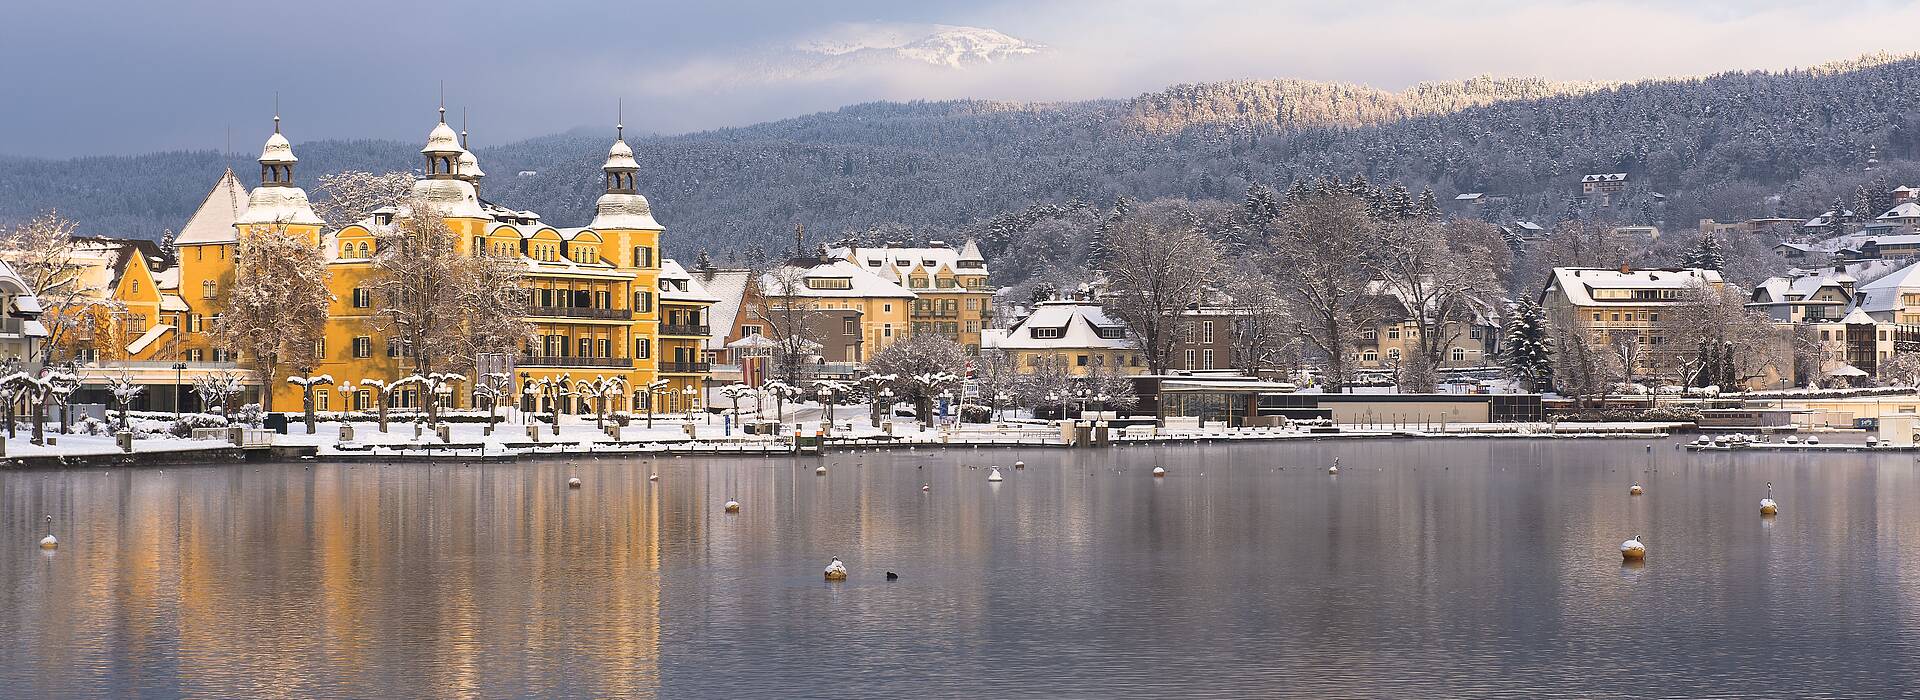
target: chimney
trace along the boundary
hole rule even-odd
[[[1619,268],[1619,273],[1624,275],[1627,274],[1631,274],[1632,271],[1629,264],[1623,261]]]

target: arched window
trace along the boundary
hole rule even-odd
[[[1451,359],[1455,362],[1463,362],[1466,357],[1466,351],[1462,348],[1456,347],[1451,350]]]
[[[1366,362],[1378,362],[1378,356],[1376,352],[1371,350],[1369,350],[1362,353],[1362,360]]]

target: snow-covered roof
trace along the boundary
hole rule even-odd
[[[1607,173],[1603,174],[1590,174],[1583,176],[1582,183],[1605,182],[1618,182],[1627,180],[1629,174],[1625,173]]]
[[[933,287],[932,280],[944,270],[952,274],[967,275],[984,275],[988,273],[977,245],[969,240],[966,247],[958,250],[946,245],[932,245],[924,247],[830,247],[828,252],[831,256],[851,259],[862,268],[887,279],[904,285],[917,268],[929,277],[929,288]],[[959,263],[963,260],[980,265],[962,268]]]
[[[166,312],[190,312],[191,309],[187,302],[180,296],[176,294],[164,294],[160,296],[159,307],[160,310]]]
[[[598,229],[663,230],[663,226],[652,216],[649,202],[644,196],[636,194],[607,193],[600,196],[596,205],[596,215],[588,226]]]
[[[457,153],[464,150],[459,146],[457,134],[443,120],[431,130],[425,145],[421,150],[422,154],[433,153]]]
[[[1786,242],[1782,242],[1776,245],[1776,248],[1782,248],[1782,247],[1803,252],[1812,252],[1812,247],[1808,245],[1804,244]]]
[[[249,193],[229,168],[216,183],[202,203],[176,236],[176,244],[231,243],[237,241],[236,222],[248,206]]]
[[[149,346],[167,333],[174,330],[174,326],[167,324],[157,324],[147,329],[139,338],[126,346],[126,352],[130,355],[136,355],[142,352]]]
[[[1544,230],[1541,226],[1533,222],[1527,221],[1515,221],[1516,226],[1523,229],[1534,232],[1538,232]]]
[[[10,264],[0,259],[0,289],[13,294],[13,308],[8,312],[22,316],[37,316],[43,309],[38,299],[25,279],[18,274]]]
[[[753,278],[751,271],[744,269],[724,269],[708,271],[694,270],[691,274],[698,278],[709,294],[717,300],[708,311],[711,334],[705,346],[710,350],[718,350],[726,347],[725,340],[737,323],[748,281]]]
[[[1906,186],[1904,185],[1899,187],[1894,188],[1890,193],[1920,193],[1920,189],[1912,186]]]
[[[1851,311],[1842,319],[1842,323],[1849,324],[1871,324],[1876,322],[1863,309],[1856,307]]]
[[[474,178],[481,178],[486,175],[477,162],[477,158],[472,152],[463,149],[458,158],[455,173],[463,177]]]
[[[720,301],[708,293],[706,289],[676,261],[672,259],[664,259],[661,263],[661,270],[659,274],[660,299],[664,302],[714,303]]]
[[[1553,269],[1553,278],[1549,288],[1561,290],[1575,306],[1585,306],[1603,303],[1623,302],[1638,305],[1665,304],[1675,303],[1673,299],[1663,300],[1636,299],[1597,301],[1591,293],[1596,290],[1610,289],[1645,290],[1681,290],[1704,284],[1709,285],[1722,283],[1719,271],[1700,269],[1651,269],[1622,271],[1614,269],[1561,267]]]
[[[802,268],[790,264],[760,276],[761,295],[772,297],[786,296],[789,292],[794,296],[813,298],[916,298],[915,294],[903,286],[873,273],[844,259],[836,259]],[[781,278],[775,275],[798,274],[802,283],[792,290],[782,289]],[[837,285],[817,287],[805,281],[846,279],[844,287]]]
[[[604,171],[625,171],[638,170],[638,165],[631,148],[623,139],[617,138],[610,148],[607,159],[603,166]]]
[[[1836,217],[1841,218],[1852,218],[1856,215],[1854,211],[1842,209],[1840,210],[1828,210],[1813,218],[1808,220],[1803,226],[1803,228],[1821,228],[1829,226]]]
[[[263,146],[263,150],[258,160],[264,164],[292,164],[297,162],[297,158],[293,155],[290,142],[280,133],[276,130],[267,140]]]
[[[1769,277],[1755,286],[1753,297],[1757,303],[1778,303],[1804,301],[1827,287],[1842,287],[1853,282],[1853,278],[1843,273],[1838,275],[1806,275]]]
[[[1910,202],[1905,202],[1894,207],[1876,218],[1882,220],[1916,219],[1920,219],[1920,203]]]
[[[1031,313],[1006,330],[1004,335],[983,336],[983,345],[991,338],[990,347],[1007,350],[1094,349],[1131,349],[1137,347],[1123,324],[1109,317],[1102,307],[1092,302],[1068,300],[1040,301]],[[1057,329],[1058,337],[1035,338],[1033,331],[1037,329]],[[1107,329],[1107,337],[1102,337],[1099,329]]]
[[[1467,201],[1476,200],[1484,197],[1484,193],[1477,192],[1457,194],[1454,199],[1457,201]]]
[[[1912,263],[1858,287],[1856,301],[1856,310],[1862,309],[1870,313],[1888,313],[1902,309],[1901,297],[1906,292],[1920,292],[1920,263]]]
[[[235,223],[244,225],[263,224],[325,225],[323,221],[314,212],[305,193],[300,187],[256,187],[250,195],[248,205]]]
[[[412,188],[412,195],[439,206],[441,216],[459,218],[491,218],[487,212],[480,206],[478,196],[471,183],[455,179],[444,179],[428,178],[414,181]]]
[[[1920,245],[1920,235],[1908,234],[1906,235],[1896,235],[1878,236],[1867,239],[1864,245],[1879,246],[1910,245]]]
[[[170,289],[178,289],[180,277],[180,268],[177,264],[173,266],[153,273],[154,282],[156,287],[163,290]]]

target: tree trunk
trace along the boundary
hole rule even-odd
[[[388,418],[387,391],[383,388],[376,392],[376,399],[378,403],[377,409],[380,432],[384,433],[388,432]]]
[[[45,411],[45,395],[34,401],[34,417],[32,441],[34,445],[45,445],[44,423]]]
[[[313,387],[309,384],[303,390],[305,424],[307,434],[315,434],[317,431],[317,424],[315,408],[315,399]]]

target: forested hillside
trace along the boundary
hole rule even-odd
[[[1170,196],[1239,201],[1252,182],[1283,189],[1296,180],[1333,175],[1435,190],[1444,205],[1459,191],[1514,195],[1488,218],[1525,218],[1547,224],[1567,216],[1596,216],[1690,228],[1697,219],[1799,214],[1882,183],[1920,159],[1920,58],[1873,56],[1809,70],[1603,85],[1480,79],[1419,86],[1397,94],[1358,86],[1281,80],[1182,85],[1131,99],[1049,104],[991,102],[875,103],[759,125],[680,136],[631,140],[644,169],[638,184],[668,227],[671,253],[713,249],[718,260],[750,243],[781,250],[799,222],[819,240],[859,231],[886,238],[958,238],[1041,203],[1081,212],[1052,220],[1089,222],[1122,195],[1139,200]],[[251,154],[161,153],[139,156],[58,161],[0,158],[0,220],[16,220],[55,207],[92,233],[154,237],[182,223],[226,164],[252,181]],[[482,195],[510,206],[538,210],[556,225],[583,224],[602,185],[598,167],[611,135],[609,128],[486,148],[484,132],[474,136],[487,178]],[[417,143],[299,141],[298,120],[289,120],[305,186],[325,171],[417,169]],[[1568,200],[1583,172],[1631,172],[1635,185],[1607,212],[1588,211]],[[998,247],[1040,250],[1023,229],[1003,232]],[[1063,224],[1049,224],[1048,237],[1086,233]],[[1867,173],[1870,154],[1884,162]]]

